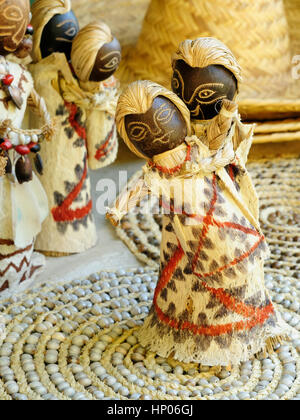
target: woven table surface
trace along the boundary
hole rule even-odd
[[[276,348],[274,353],[262,353],[247,362],[229,369],[177,362],[172,359],[164,359],[139,346],[136,335],[150,309],[158,277],[158,266],[161,216],[131,214],[123,223],[119,233],[140,259],[153,267],[97,273],[89,277],[49,287],[41,286],[17,297],[0,301],[0,323],[4,321],[5,328],[0,330],[0,400],[39,400],[149,399],[171,400],[182,399],[229,399],[240,400],[281,399],[288,400],[300,398],[300,281],[300,161],[296,159],[283,159],[278,160],[250,163],[249,168],[261,200],[261,222],[271,248],[271,258],[266,265],[266,285],[283,318],[293,329],[295,333],[290,342],[285,342]]]
[[[141,268],[130,271],[102,272],[88,278],[50,288],[42,286],[16,298],[0,302],[0,307],[5,324],[5,336],[0,342],[0,400],[90,400],[113,399],[149,400],[228,399],[239,400],[282,399],[287,400],[300,398],[300,341],[297,336],[300,329],[299,303],[300,285],[295,279],[269,273],[266,278],[267,285],[284,318],[295,331],[295,335],[290,342],[278,346],[272,354],[262,353],[247,362],[229,369],[192,364],[186,365],[170,359],[164,359],[140,347],[136,338],[136,334],[149,310],[158,276],[156,271],[149,268]]]

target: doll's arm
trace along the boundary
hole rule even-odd
[[[55,133],[55,120],[51,118],[49,113],[44,99],[37,93],[35,89],[32,89],[27,101],[28,105],[32,110],[36,114],[42,119],[43,123],[43,128],[35,130],[29,130],[34,134],[38,135],[42,135],[47,141],[51,140]]]
[[[89,165],[90,169],[95,170],[109,165],[115,160],[118,149],[118,143],[116,126],[115,121],[115,113],[118,99],[117,82],[115,78],[111,77],[108,81],[97,83],[81,83],[81,88],[88,93],[91,101],[89,108],[87,111],[87,144],[89,159]],[[94,89],[97,84],[98,90]]]
[[[121,193],[117,199],[113,207],[108,210],[106,215],[107,219],[111,222],[113,226],[117,226],[123,217],[131,210],[136,207],[139,201],[140,201],[149,194],[149,190],[143,178],[140,173],[139,173]]]

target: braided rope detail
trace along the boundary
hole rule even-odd
[[[226,140],[227,136],[232,124],[234,116],[236,115],[238,109],[238,105],[231,101],[227,100],[223,100],[223,106],[219,114],[212,122],[207,129],[207,135],[209,147],[212,150],[219,150]]]
[[[0,177],[4,175],[5,175],[5,170],[7,163],[7,158],[4,156],[0,155]]]

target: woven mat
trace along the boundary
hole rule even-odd
[[[300,399],[300,340],[284,343],[271,354],[260,354],[250,361],[231,368],[210,368],[202,365],[178,363],[171,359],[162,359],[140,347],[137,341],[136,334],[149,310],[157,280],[157,271],[148,268],[129,271],[103,272],[82,280],[49,288],[41,287],[9,301],[0,302],[0,307],[6,323],[6,338],[0,342],[0,400],[68,400],[129,399],[133,400],[222,399],[244,400],[249,399]],[[292,277],[285,278],[275,273],[267,275],[267,285],[285,320],[296,330],[300,331],[299,300],[299,283]]]

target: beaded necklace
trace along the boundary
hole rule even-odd
[[[183,167],[185,163],[191,161],[191,145],[187,145],[187,152],[185,160],[180,164],[172,168],[169,168],[158,165],[152,161],[148,162],[148,166],[152,169],[156,169],[160,172],[169,175],[173,175],[176,173],[180,172]]]

